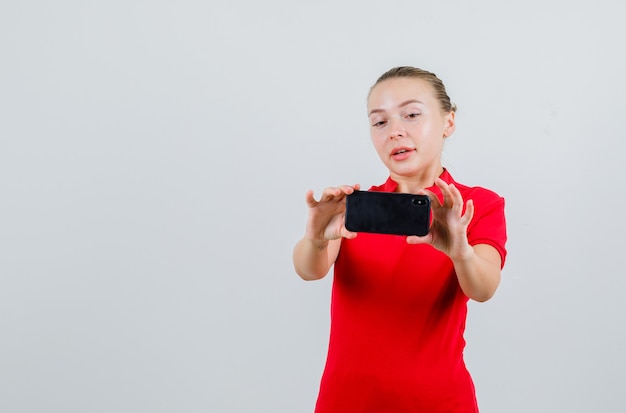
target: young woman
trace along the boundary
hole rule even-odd
[[[390,173],[384,185],[371,187],[371,191],[397,192],[428,195],[431,199],[433,218],[429,234],[423,237],[349,232],[344,225],[345,201],[347,195],[359,189],[358,185],[326,188],[318,201],[310,190],[306,196],[309,213],[304,237],[295,246],[293,256],[295,270],[305,281],[324,278],[334,264],[331,311],[331,329],[327,359],[316,406],[316,413],[405,412],[478,412],[473,383],[463,361],[464,333],[468,300],[485,301],[492,297],[498,286],[506,254],[506,234],[503,198],[484,188],[466,186],[456,182],[442,164],[441,158],[444,142],[455,130],[455,106],[451,103],[443,84],[433,73],[413,67],[396,67],[382,75],[370,90],[367,106],[372,142],[380,158]]]

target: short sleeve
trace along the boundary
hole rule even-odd
[[[475,188],[476,190],[466,195],[466,200],[473,199],[475,209],[474,216],[468,228],[468,240],[470,245],[487,244],[493,246],[500,253],[501,259],[501,265],[503,268],[507,253],[505,245],[507,239],[505,213],[505,200],[496,194],[483,188]]]

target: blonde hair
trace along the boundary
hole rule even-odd
[[[457,108],[455,104],[451,102],[443,82],[433,73],[422,69],[409,66],[399,66],[391,69],[381,75],[370,89],[368,94],[368,98],[374,88],[379,84],[387,79],[400,78],[415,78],[425,80],[433,87],[436,97],[440,103],[441,107],[444,112],[456,112]]]

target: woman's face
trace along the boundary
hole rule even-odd
[[[371,91],[368,102],[368,113],[373,144],[379,156],[390,172],[392,178],[396,177],[426,179],[438,176],[441,172],[441,155],[445,138],[454,131],[454,112],[444,113],[435,95],[433,87],[425,80],[413,78],[391,78],[380,83]]]

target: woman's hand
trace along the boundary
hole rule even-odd
[[[473,251],[467,240],[467,229],[474,213],[473,200],[468,200],[465,205],[459,190],[452,184],[448,184],[439,178],[434,182],[441,191],[443,196],[443,204],[433,192],[426,190],[422,192],[431,199],[433,219],[429,234],[423,237],[413,236],[406,237],[409,244],[430,244],[450,257],[453,261],[461,260],[472,255]]]
[[[344,224],[346,204],[346,196],[361,188],[359,184],[351,186],[346,185],[335,187],[330,187],[325,189],[322,194],[319,201],[315,200],[312,189],[306,193],[306,201],[309,211],[306,229],[305,237],[321,247],[325,246],[330,240],[338,239],[342,237],[349,238],[354,238],[357,234],[347,230]]]
[[[346,205],[346,196],[359,189],[359,185],[343,186],[326,188],[323,192],[319,201],[315,199],[311,190],[306,193],[306,200],[309,210],[304,238],[299,241],[294,248],[293,258],[295,271],[305,280],[314,280],[324,278],[335,261],[339,253],[341,237],[354,238],[356,233],[348,231],[344,225]]]
[[[474,300],[482,302],[491,298],[495,292],[499,284],[501,276],[501,258],[499,252],[492,246],[487,244],[469,245],[467,237],[467,230],[474,214],[474,205],[472,200],[468,200],[465,204],[459,191],[453,184],[449,184],[438,178],[435,183],[443,194],[443,205],[436,195],[430,191],[425,190],[422,192],[430,197],[433,213],[433,220],[429,234],[423,237],[411,236],[407,237],[407,242],[411,244],[429,244],[446,254],[453,262],[459,284],[465,295]]]

